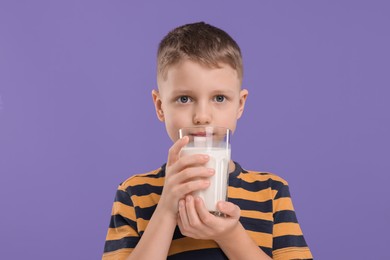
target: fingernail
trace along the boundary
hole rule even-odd
[[[211,168],[208,168],[208,172],[211,174],[215,173],[215,170]]]
[[[203,158],[206,160],[210,159],[209,158],[209,156],[207,155],[203,155]]]
[[[186,198],[187,202],[190,202],[191,200],[191,196],[187,196]]]

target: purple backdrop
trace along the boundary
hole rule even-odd
[[[102,252],[116,186],[131,175],[155,169],[164,163],[170,143],[163,125],[155,118],[150,91],[155,87],[155,55],[158,42],[170,29],[185,23],[203,20],[226,30],[236,39],[243,51],[245,71],[244,87],[250,91],[248,103],[233,141],[233,158],[249,169],[274,172],[288,180],[299,219],[307,241],[317,259],[390,259],[388,245],[390,210],[389,172],[390,122],[390,50],[390,6],[387,1],[260,1],[248,1],[240,4],[224,1],[181,1],[137,3],[130,1],[15,1],[1,0],[0,5],[0,247],[1,259],[99,259]]]

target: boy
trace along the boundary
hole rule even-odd
[[[208,212],[200,198],[191,195],[193,191],[205,189],[209,186],[208,178],[214,174],[213,170],[204,167],[209,158],[205,155],[179,156],[180,149],[184,147],[188,141],[188,137],[178,138],[179,128],[194,126],[216,126],[229,128],[234,133],[237,121],[243,113],[248,91],[241,88],[242,78],[242,60],[240,50],[235,41],[224,31],[203,22],[181,26],[173,30],[161,41],[158,51],[158,70],[157,74],[158,90],[153,90],[152,95],[158,119],[165,123],[167,132],[174,144],[169,150],[167,163],[155,171],[131,177],[119,186],[113,207],[111,220],[104,251],[103,259],[220,259],[312,259],[311,253],[304,239],[295,215],[289,193],[287,182],[277,176],[270,174],[243,170],[237,162],[229,161],[229,173],[228,202],[219,202],[217,206],[228,217],[217,217]]]

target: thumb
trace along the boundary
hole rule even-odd
[[[230,202],[221,201],[219,202],[218,203],[218,209],[223,213],[224,213],[229,216],[233,218],[237,218],[237,220],[240,216],[240,208],[236,205]]]
[[[184,136],[184,137],[176,141],[170,149],[169,149],[167,162],[167,166],[170,166],[176,162],[179,158],[180,150],[187,144],[189,140],[188,136]]]

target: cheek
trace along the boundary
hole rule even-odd
[[[229,106],[231,107],[226,107],[220,111],[220,115],[221,117],[226,119],[227,120],[236,120],[238,112],[238,107],[234,106]]]
[[[232,127],[236,125],[237,117],[238,113],[237,109],[233,108],[232,108],[227,111],[226,110],[222,113],[219,115],[221,115],[220,120],[221,118],[221,123],[222,123],[230,127]]]
[[[180,128],[186,126],[187,126],[189,120],[190,122],[191,118],[185,111],[177,111],[176,109],[176,111],[169,113],[169,114],[166,118],[166,123],[171,127],[176,128]]]

